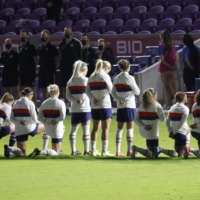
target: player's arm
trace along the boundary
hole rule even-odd
[[[72,94],[71,96],[71,90],[70,92],[69,87],[67,84],[66,91],[66,98],[71,101],[74,102],[78,101],[77,100]]]
[[[157,113],[159,120],[163,123],[167,122],[166,121],[166,119],[165,115],[161,106],[157,107]]]
[[[60,57],[58,56],[56,57],[54,57],[55,65],[56,70],[59,66],[60,62]]]

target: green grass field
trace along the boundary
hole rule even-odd
[[[73,199],[78,200],[127,200],[131,199],[138,200],[167,200],[182,199],[198,200],[200,195],[199,184],[200,176],[198,172],[200,164],[200,160],[193,156],[186,160],[182,158],[170,158],[161,154],[157,160],[149,160],[140,155],[135,161],[127,157],[109,157],[71,156],[70,146],[68,138],[70,127],[70,119],[68,116],[65,122],[66,128],[62,149],[66,154],[56,157],[52,157],[40,156],[33,159],[27,158],[11,158],[7,159],[3,157],[3,145],[8,143],[9,138],[7,137],[0,140],[0,195],[1,200],[19,199],[20,200],[30,200],[34,199],[41,200],[69,200]],[[173,140],[169,139],[166,129],[164,124],[160,124],[160,138],[159,142],[161,147],[173,149]],[[42,135],[37,135],[35,138],[29,137],[27,144],[28,155],[35,147],[41,148],[42,144]],[[114,116],[111,124],[109,140],[109,149],[111,153],[115,153],[115,138],[116,122]],[[145,140],[139,135],[137,126],[135,126],[134,136],[134,144],[138,146],[145,147]],[[79,130],[77,138],[77,149],[83,152],[83,146],[81,138],[81,130]],[[126,139],[124,130],[122,142],[122,151],[126,154]],[[197,143],[195,139],[191,137],[191,146],[197,149]],[[100,134],[99,134],[97,146],[101,150]],[[187,123],[192,124],[191,116]]]

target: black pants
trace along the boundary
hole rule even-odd
[[[61,20],[60,14],[61,10],[61,7],[53,6],[54,7],[47,8],[47,19],[50,20],[55,20],[57,25]]]
[[[185,86],[187,91],[194,91],[195,89],[195,78],[199,78],[199,74],[195,73],[194,71],[189,68],[184,68],[183,73],[183,78]]]

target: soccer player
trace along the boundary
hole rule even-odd
[[[117,77],[115,77],[112,90],[112,95],[115,100],[117,100],[117,119],[118,125],[116,133],[116,156],[123,156],[123,154],[120,149],[121,145],[121,141],[123,130],[124,123],[126,123],[127,129],[126,135],[127,141],[127,156],[131,156],[132,152],[133,133],[134,131],[134,119],[136,111],[135,99],[135,95],[139,95],[140,91],[140,90],[135,81],[134,77],[129,75],[130,67],[130,63],[126,60],[120,60],[118,63],[122,71]]]
[[[142,99],[142,103],[137,110],[136,116],[135,118],[135,122],[139,127],[139,129],[140,135],[146,139],[146,143],[147,149],[140,148],[136,146],[132,146],[132,153],[131,157],[135,159],[135,152],[139,152],[140,153],[148,158],[157,158],[159,153],[161,152],[161,149],[157,146],[159,146],[159,129],[158,122],[160,121],[164,123],[166,120],[163,110],[161,106],[157,101],[157,91],[153,88],[149,88],[143,92]],[[177,154],[175,151],[171,151],[169,150],[171,154],[169,155],[173,156],[177,156]]]
[[[43,100],[45,100],[49,97],[47,89],[47,85],[48,86],[55,83],[55,76],[56,68],[58,67],[59,63],[59,54],[57,49],[54,45],[50,43],[49,38],[50,38],[50,34],[48,30],[43,30],[41,33],[41,38],[42,44],[38,46],[37,51],[39,58],[40,69],[39,72],[39,76],[38,85],[40,89],[41,87]]]
[[[74,38],[73,34],[72,29],[71,27],[67,27],[64,29],[65,37],[61,43],[59,44],[60,60],[60,65],[61,85],[64,99],[66,106],[66,111],[68,114],[69,110],[69,102],[66,97],[66,87],[67,83],[71,77],[73,72],[73,66],[75,62],[76,61],[80,59],[81,47],[81,45],[80,41],[75,38]]]
[[[42,103],[39,113],[38,118],[39,121],[43,123],[45,127],[45,131],[52,139],[52,149],[44,149],[40,151],[38,148],[35,148],[33,152],[29,155],[29,157],[33,157],[39,155],[43,155],[56,156],[60,154],[61,147],[62,145],[62,141],[65,129],[65,127],[63,123],[63,121],[65,118],[66,112],[65,114],[66,108],[64,103],[62,100],[58,99],[60,93],[59,88],[57,85],[54,84],[47,87],[47,91],[49,92],[50,96],[47,100]]]
[[[16,141],[15,131],[15,127],[13,123],[11,123],[10,118],[11,113],[12,109],[12,105],[14,101],[14,97],[10,94],[9,93],[5,93],[3,97],[1,98],[0,103],[0,135],[0,139],[10,134],[9,146],[13,147]],[[9,125],[3,125],[3,124],[5,122]]]
[[[31,101],[33,97],[33,91],[32,89],[27,87],[23,90],[21,94],[22,96],[19,100],[15,101],[12,108],[11,116],[11,120],[15,125],[15,130],[17,143],[17,147],[11,147],[7,145],[4,146],[4,153],[5,157],[10,157],[10,152],[17,156],[25,156],[26,154],[26,141],[28,140],[28,136],[31,135],[32,137],[39,133],[44,132],[44,125],[38,122],[34,103]]]
[[[190,129],[187,124],[187,121],[189,113],[189,109],[188,107],[184,105],[187,101],[187,95],[183,92],[177,92],[175,96],[175,100],[176,102],[171,108],[168,112],[168,115],[166,123],[167,128],[169,133],[169,137],[170,137],[175,140],[175,150],[178,154],[178,155],[180,158],[183,154],[184,152],[184,157],[187,158],[188,156],[188,149],[186,146],[186,135],[190,133]]]
[[[190,125],[191,130],[191,134],[198,142],[198,150],[190,149],[190,153],[191,151],[195,156],[200,157],[200,90],[198,90],[194,98],[194,102],[195,102],[192,107],[193,122],[194,123]]]
[[[71,112],[71,129],[69,137],[72,152],[71,155],[78,155],[82,154],[80,152],[76,150],[76,135],[80,122],[82,125],[82,129],[83,133],[82,137],[84,146],[84,155],[91,155],[91,152],[89,151],[90,133],[90,125],[91,113],[90,102],[88,97],[85,93],[86,87],[88,82],[88,78],[84,76],[86,76],[88,69],[88,68],[87,64],[79,60],[80,61],[75,61],[73,74],[69,81],[67,85],[66,92],[67,98],[71,101],[72,105]]]
[[[96,156],[101,154],[96,150],[97,136],[100,126],[102,129],[102,133],[101,137],[102,141],[102,151],[101,155],[104,156],[111,156],[113,155],[109,153],[108,148],[108,137],[109,131],[112,115],[112,111],[111,104],[110,95],[112,88],[112,83],[110,78],[108,74],[111,70],[111,66],[109,62],[99,59],[96,64],[96,66],[95,70],[88,80],[88,84],[86,88],[86,93],[90,99],[91,101],[91,111],[93,122],[93,127],[91,135],[91,139],[92,155]]]
[[[4,51],[1,53],[0,64],[1,62],[4,66],[2,74],[2,85],[5,91],[11,94],[12,94],[12,90],[14,92],[16,99],[19,99],[20,97],[19,87],[18,80],[18,74],[19,58],[19,54],[15,51],[12,48],[12,42],[10,38],[6,38],[8,39],[5,39],[5,45],[6,51]]]

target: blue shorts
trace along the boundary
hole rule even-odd
[[[92,115],[92,119],[95,120],[107,120],[108,118],[112,118],[112,109],[110,108],[103,108],[101,109],[92,109],[91,113]]]
[[[175,143],[174,145],[177,146],[185,146],[186,144],[186,135],[178,133],[177,133],[174,135]]]
[[[191,135],[198,141],[198,145],[200,145],[200,133],[199,133],[192,131],[191,130]]]
[[[78,123],[84,124],[88,121],[91,120],[91,112],[84,112],[80,113],[71,113],[71,123],[74,124],[80,124]]]
[[[35,129],[30,133],[22,135],[16,136],[16,138],[17,142],[21,142],[28,141],[28,137],[30,134],[33,138],[35,136],[38,131],[39,124],[37,122]]]
[[[146,142],[147,147],[154,147],[158,146],[158,139],[154,139],[150,140],[147,139]]]
[[[136,109],[134,108],[119,108],[121,109],[117,109],[117,116],[116,121],[121,122],[130,122],[134,120],[136,113]]]
[[[4,137],[9,134],[10,134],[10,126],[8,125],[4,126],[2,126],[0,130],[0,139]]]
[[[58,143],[62,142],[62,138],[52,138],[52,143]]]

